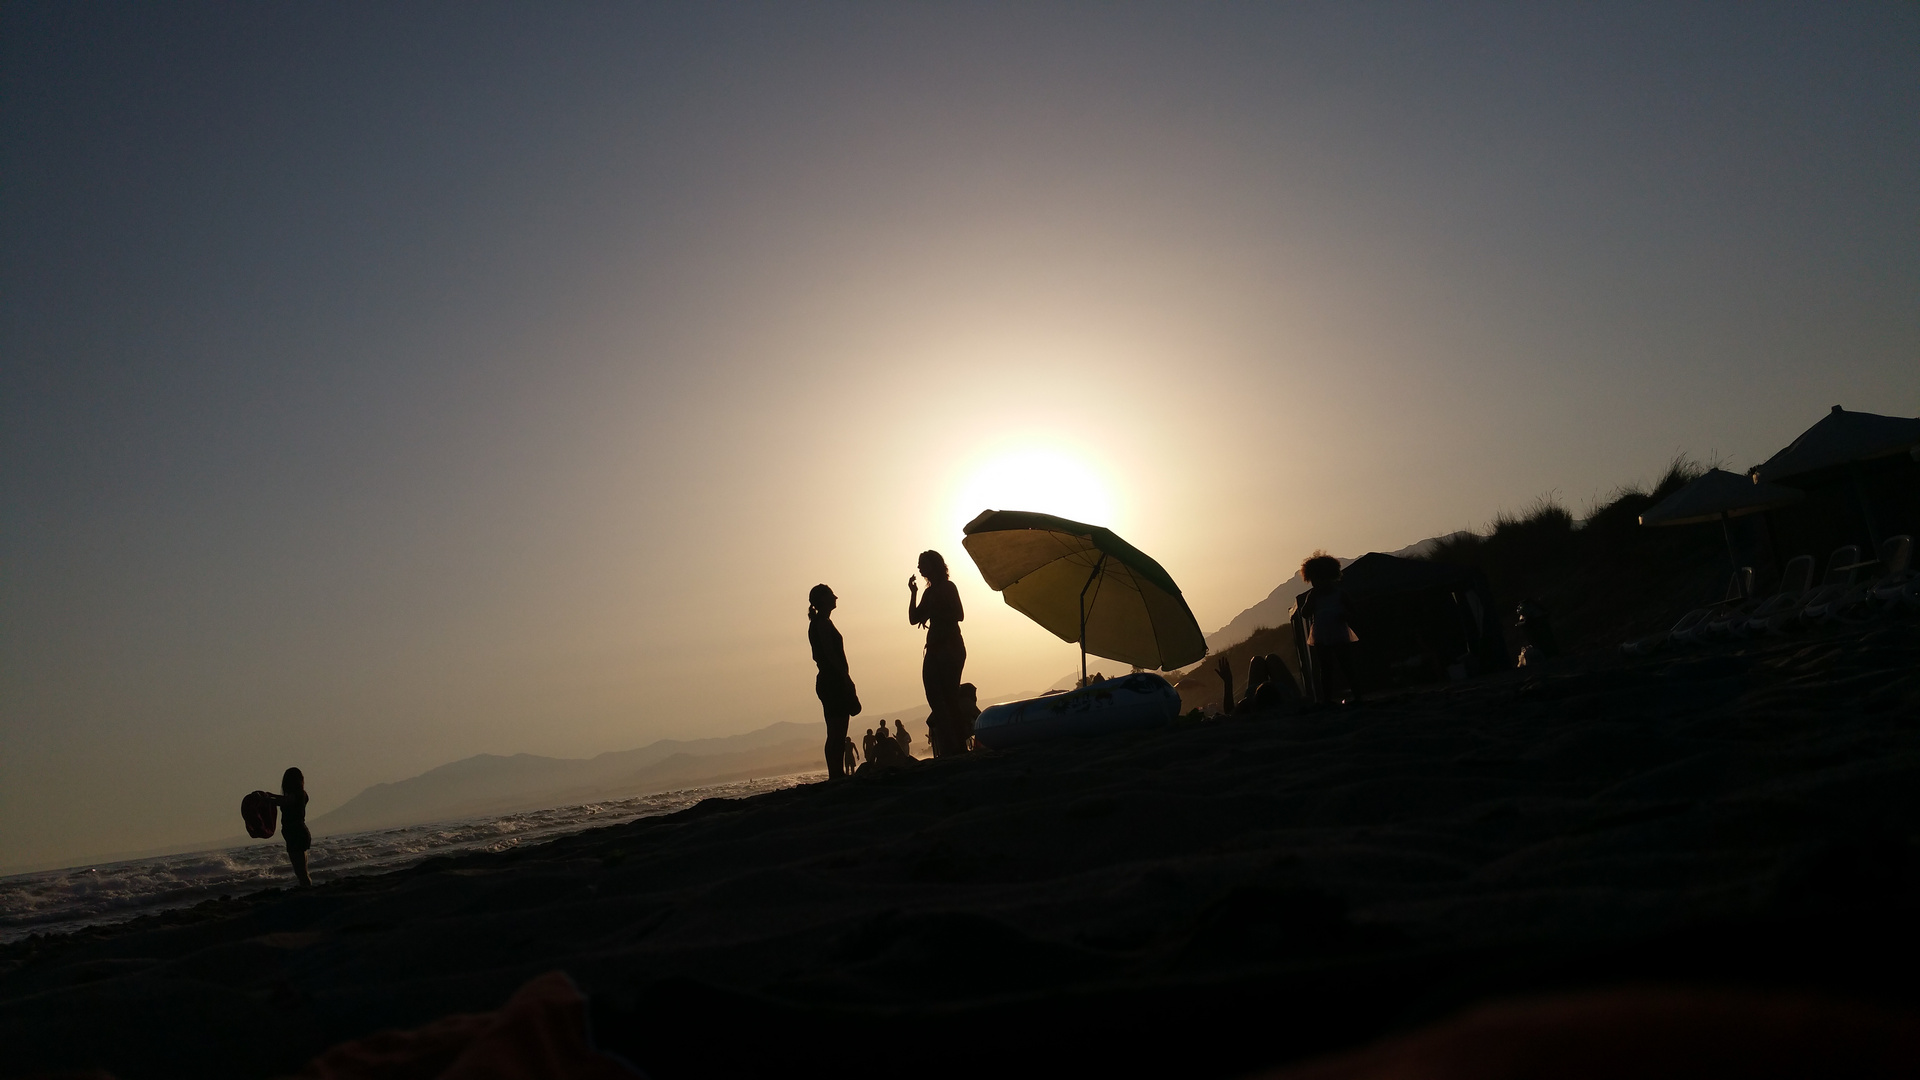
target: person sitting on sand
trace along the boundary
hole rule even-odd
[[[1260,699],[1257,703],[1263,707],[1286,706],[1296,707],[1301,704],[1301,693],[1292,673],[1278,653],[1271,653],[1266,656],[1268,677],[1260,692]]]
[[[1224,653],[1219,658],[1214,670],[1222,683],[1223,693],[1220,709],[1220,716],[1232,715],[1236,710],[1237,702],[1234,690],[1234,676],[1230,659]]]
[[[1260,690],[1270,681],[1267,658],[1259,653],[1249,657],[1246,690],[1236,711],[1251,710],[1256,707]]]
[[[312,886],[308,866],[308,854],[312,844],[311,834],[305,822],[305,815],[309,797],[304,788],[304,778],[300,769],[291,766],[283,773],[282,794],[268,797],[281,808],[283,818],[282,831],[293,872],[302,886]]]
[[[876,768],[892,768],[915,764],[915,759],[904,750],[883,722],[876,730],[871,752],[868,758],[868,765]]]
[[[977,702],[977,687],[971,683],[962,683],[957,689],[951,716],[951,729],[958,751],[971,750],[975,723],[982,711]]]
[[[1277,654],[1255,655],[1249,658],[1246,693],[1235,703],[1234,680],[1230,661],[1222,655],[1216,668],[1223,687],[1221,715],[1242,715],[1266,710],[1297,701],[1298,695]]]
[[[824,751],[830,780],[845,777],[843,747],[851,717],[861,712],[856,689],[851,679],[842,636],[829,617],[837,605],[837,598],[827,584],[818,584],[809,591],[808,640],[818,671],[816,678],[816,694],[821,703],[827,730]]]
[[[904,727],[903,722],[896,717],[895,724],[895,733],[894,737],[901,750],[911,756],[911,737]]]
[[[915,577],[909,576],[910,598],[908,616],[911,625],[927,627],[922,675],[925,694],[930,709],[929,728],[930,747],[936,757],[965,750],[965,737],[955,738],[952,731],[966,655],[966,650],[959,624],[965,618],[961,599],[943,557],[935,550],[922,551],[916,567],[928,585],[923,601]]]
[[[1312,586],[1301,602],[1301,610],[1307,617],[1307,642],[1311,650],[1317,702],[1326,704],[1334,702],[1333,687],[1336,673],[1344,686],[1347,704],[1362,704],[1362,695],[1352,643],[1358,640],[1348,624],[1348,604],[1346,595],[1340,587],[1342,572],[1338,561],[1323,551],[1317,551],[1302,563],[1301,575]]]

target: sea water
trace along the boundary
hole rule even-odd
[[[189,906],[211,898],[295,885],[282,839],[277,837],[228,848],[0,877],[0,944],[38,933],[60,933],[91,925],[122,921],[153,912]],[[823,772],[743,781],[542,810],[348,834],[315,836],[308,860],[316,884],[340,877],[402,869],[434,856],[479,851],[497,852],[593,828],[671,813],[710,798],[738,798],[821,779]]]

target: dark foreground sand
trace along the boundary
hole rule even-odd
[[[0,1041],[9,1071],[102,1065],[121,1076],[263,1076],[291,1070],[331,1043],[456,1012],[493,1009],[530,976],[559,967],[573,975],[654,1075],[983,1075],[1051,1068],[1078,1073],[1232,1075],[1370,1041],[1492,998],[1636,982],[1787,987],[1901,1006],[1920,997],[1920,627],[1911,622],[1630,662],[1604,658],[1422,693],[1356,710],[1203,725],[927,763],[913,770],[723,802],[500,855],[437,860],[410,871],[207,905],[119,928],[0,948]]]

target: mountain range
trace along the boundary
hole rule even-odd
[[[823,737],[818,725],[784,722],[734,736],[691,740],[662,740],[637,749],[612,752],[581,760],[530,755],[475,755],[400,781],[373,785],[311,823],[315,833],[343,833],[570,805],[739,780],[782,775],[820,769]],[[1212,654],[1248,638],[1258,628],[1284,625],[1296,596],[1308,586],[1296,574],[1205,639]],[[924,738],[925,706],[857,718],[853,734],[877,722],[904,720],[916,738]],[[1432,538],[1391,553],[1404,558],[1423,554],[1435,542]],[[1079,674],[1076,670],[1063,677],[1052,689],[1071,688]]]
[[[782,775],[822,768],[822,733],[816,725],[784,722],[739,735],[695,740],[661,740],[638,749],[610,752],[586,759],[553,758],[528,754],[471,756],[404,780],[371,786],[338,807],[311,820],[315,833],[342,833],[570,805],[739,780]]]

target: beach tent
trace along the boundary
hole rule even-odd
[[[1755,483],[1778,483],[1806,492],[1806,503],[1774,518],[1793,553],[1817,554],[1845,542],[1869,542],[1876,550],[1885,534],[1910,533],[1920,529],[1920,419],[1848,411],[1837,405],[1790,444],[1748,473]]]
[[[1473,568],[1373,552],[1356,559],[1344,569],[1340,586],[1348,595],[1351,627],[1358,640],[1359,668],[1371,687],[1445,679],[1451,674],[1477,673],[1511,666],[1504,633],[1492,606],[1492,592],[1482,572]],[[1291,616],[1308,696],[1314,693],[1311,650],[1306,645],[1306,626],[1297,597]]]
[[[1754,481],[1747,477],[1713,467],[1639,516],[1640,525],[1655,527],[1720,522],[1730,558],[1737,571],[1738,561],[1729,525],[1731,519],[1797,503],[1805,498],[1804,491],[1779,485]]]
[[[963,544],[990,587],[1002,594],[1004,601],[1065,641],[1080,643],[1084,679],[1088,652],[1140,668],[1167,670],[1193,663],[1206,656],[1206,644],[1198,624],[1172,577],[1154,560],[1107,529],[1041,513],[986,510],[964,527]]]

